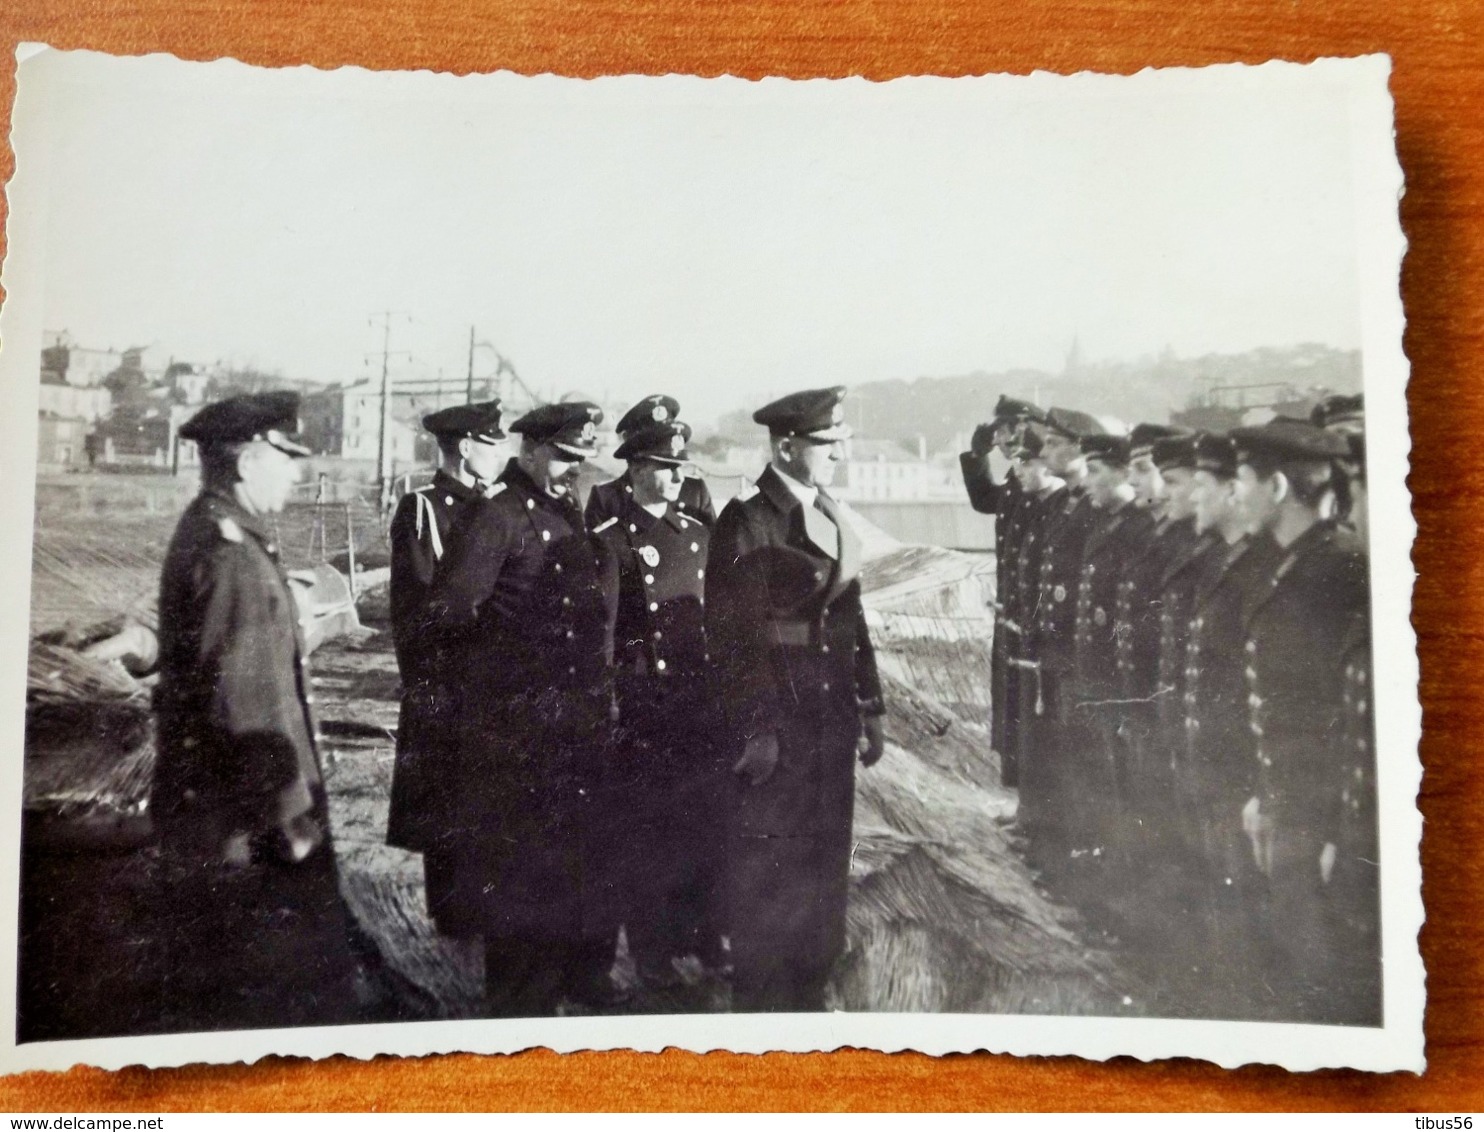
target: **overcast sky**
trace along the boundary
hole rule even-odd
[[[154,345],[151,361],[231,359],[293,377],[353,381],[377,371],[381,334],[371,315],[391,308],[398,373],[462,375],[471,323],[544,393],[579,389],[625,401],[659,389],[674,392],[697,421],[796,387],[1029,366],[1058,371],[1075,334],[1089,358],[1133,358],[1171,347],[1182,356],[1309,342],[1359,346],[1348,110],[1342,89],[1292,67],[1263,87],[1232,69],[1096,79],[916,80],[886,85],[641,79],[572,80],[255,70],[239,65],[49,53],[21,67],[19,162],[38,162],[48,180],[45,325],[87,346]]]

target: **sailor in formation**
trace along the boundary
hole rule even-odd
[[[1327,398],[1308,420],[1281,417],[1224,435],[1144,423],[1129,434],[1076,410],[1016,411],[1007,442],[1003,398],[987,431],[1012,455],[1008,473],[989,475],[982,441],[963,456],[966,489],[977,510],[1010,512],[999,534],[997,614],[1017,703],[996,718],[996,749],[1019,768],[1019,830],[1043,883],[1112,934],[1176,941],[1210,1006],[1238,1016],[1377,1024],[1381,1015],[1374,741],[1371,733],[1363,409],[1359,396]]]

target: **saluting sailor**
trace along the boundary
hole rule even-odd
[[[507,454],[499,400],[451,407],[423,417],[423,426],[436,437],[441,462],[430,484],[403,495],[390,525],[390,618],[402,689],[387,838],[389,844],[418,852],[434,851],[439,831],[448,829],[451,815],[448,806],[459,790],[448,776],[457,734],[457,708],[439,661],[443,655],[429,627],[428,600],[455,526],[473,502],[483,498],[502,469]]]
[[[1001,395],[996,405],[993,420],[974,429],[969,451],[960,454],[960,466],[971,505],[977,511],[995,517],[996,582],[995,619],[991,653],[991,746],[1000,756],[1002,783],[1011,787],[1018,785],[1017,694],[1018,673],[1009,662],[1012,632],[1006,622],[1005,601],[1030,506],[1028,494],[1015,468],[1013,457],[1020,436],[1029,421],[1045,421],[1045,412],[1031,403]]]
[[[691,430],[688,425],[668,417],[631,430],[615,456],[628,462],[627,488],[617,513],[594,528],[618,565],[615,665],[619,718],[603,807],[611,821],[608,860],[631,955],[646,982],[674,983],[685,959],[717,968],[722,963],[717,874],[725,839],[720,827],[719,792],[724,782],[718,762],[718,713],[704,626],[704,600],[710,529],[679,509]]]
[[[653,394],[646,397],[628,410],[618,422],[615,431],[624,440],[639,430],[676,421],[679,415],[679,402],[666,394]],[[585,515],[590,530],[618,514],[621,503],[633,495],[633,480],[628,470],[616,479],[595,485],[590,492],[585,509]],[[687,467],[683,474],[678,498],[673,502],[676,510],[690,519],[699,521],[710,527],[716,518],[713,501],[705,480]]]
[[[772,458],[750,498],[732,500],[722,513],[713,537],[706,598],[708,642],[716,662],[735,776],[731,789],[728,858],[734,1001],[737,1010],[820,1011],[832,966],[843,951],[856,761],[871,766],[882,756],[884,704],[861,598],[859,540],[827,491],[849,433],[841,404],[845,389],[837,387],[791,394],[756,411],[752,419],[769,429]]]

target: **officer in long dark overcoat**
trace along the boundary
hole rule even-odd
[[[595,451],[599,406],[581,402],[540,406],[510,426],[522,437],[519,455],[511,461],[488,498],[475,504],[457,529],[436,582],[429,616],[449,654],[460,711],[460,738],[454,777],[459,789],[458,818],[446,840],[449,869],[428,887],[428,903],[441,933],[484,938],[488,1010],[501,1015],[549,1015],[564,999],[601,1003],[612,993],[613,925],[586,916],[590,807],[607,753],[607,734],[613,707],[611,685],[613,564],[602,544],[588,534],[573,493],[579,463]]]
[[[823,1009],[826,980],[844,947],[856,759],[870,766],[882,755],[884,704],[861,598],[859,540],[826,490],[848,434],[842,407],[843,387],[792,394],[757,411],[753,418],[771,432],[772,461],[749,498],[734,499],[723,511],[712,539],[707,593],[707,636],[716,665],[735,775],[729,801],[728,869],[735,1008],[746,1011]]]
[[[1268,532],[1282,551],[1270,581],[1250,599],[1243,614],[1249,725],[1256,742],[1257,792],[1243,813],[1259,865],[1269,878],[1271,895],[1269,980],[1292,1015],[1312,1020],[1346,1016],[1354,1012],[1343,983],[1326,886],[1340,830],[1339,773],[1334,736],[1342,730],[1344,673],[1335,659],[1343,654],[1354,619],[1368,611],[1367,563],[1354,532],[1325,517],[1334,488],[1334,461],[1350,455],[1344,438],[1304,422],[1280,417],[1259,428],[1234,429],[1244,501],[1252,528]]]
[[[357,966],[338,882],[297,608],[267,518],[285,506],[307,450],[296,441],[298,395],[269,393],[233,398],[206,406],[181,428],[180,436],[199,445],[204,489],[187,508],[169,545],[162,573],[159,607],[158,755],[149,807],[162,841],[170,949],[162,1006],[177,1030],[336,1023],[354,1019]]]
[[[1014,469],[1012,455],[1020,432],[1027,421],[1044,421],[1045,412],[1031,403],[1000,395],[992,421],[977,427],[971,439],[970,450],[960,454],[960,467],[971,505],[977,511],[995,517],[996,588],[995,615],[991,654],[991,746],[1000,756],[1002,783],[1012,787],[1018,784],[1018,742],[1016,738],[1016,672],[1010,664],[1011,632],[1005,624],[1005,599],[1030,503]],[[991,457],[997,451],[1007,467],[997,478]]]
[[[677,961],[692,957],[713,968],[722,965],[718,872],[725,844],[719,794],[725,783],[717,734],[721,724],[704,627],[704,601],[710,534],[706,525],[680,511],[676,503],[684,481],[690,426],[670,418],[633,429],[615,455],[628,462],[631,491],[620,501],[618,514],[600,523],[593,533],[604,541],[617,565],[618,591],[615,636],[615,682],[620,715],[602,803],[614,822],[608,855],[619,915],[625,925],[628,947],[642,978],[662,985],[677,981]]]
[[[457,704],[442,664],[445,657],[429,624],[428,601],[456,525],[475,501],[483,498],[503,468],[506,456],[499,399],[486,402],[450,407],[423,417],[423,425],[438,441],[441,462],[430,483],[402,496],[390,526],[390,622],[401,682],[401,697],[387,836],[388,844],[434,856],[425,862],[436,874],[441,866],[436,853],[437,834],[449,828],[458,787],[449,776],[458,738]]]
[[[662,425],[679,419],[679,402],[666,394],[651,394],[631,407],[620,419],[614,431],[625,440],[637,430],[658,424]],[[584,512],[589,529],[593,529],[617,515],[623,502],[633,495],[632,480],[627,470],[616,479],[595,485],[590,491]],[[673,506],[689,519],[700,521],[708,527],[714,525],[716,518],[713,500],[705,480],[687,468],[682,480],[679,495]]]

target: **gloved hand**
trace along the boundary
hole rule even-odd
[[[776,769],[779,759],[779,747],[777,734],[769,732],[752,737],[747,742],[742,756],[734,766],[733,771],[746,777],[753,786],[761,785],[771,777]]]
[[[971,453],[980,457],[987,456],[994,447],[994,439],[996,428],[992,423],[983,423],[976,427],[971,437],[970,446]]]
[[[871,715],[863,718],[863,732],[858,741],[858,752],[861,764],[866,767],[870,767],[880,760],[884,751],[884,738],[883,717],[879,715]]]

